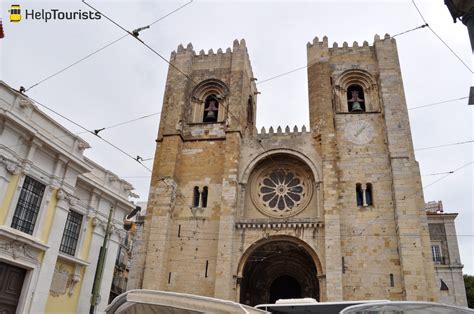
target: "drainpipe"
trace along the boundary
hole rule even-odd
[[[100,292],[102,278],[104,269],[107,250],[107,247],[111,225],[112,216],[114,209],[113,205],[110,209],[106,228],[102,247],[100,248],[100,252],[93,284],[91,300],[90,299],[91,304],[89,313],[91,314],[95,313],[95,308],[99,303],[101,299]]]

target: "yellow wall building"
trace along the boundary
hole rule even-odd
[[[100,294],[102,299],[95,309],[101,312],[107,304],[118,248],[126,233],[121,226],[123,217],[135,207],[129,200],[133,186],[85,157],[83,153],[89,146],[85,141],[70,132],[41,111],[25,96],[0,81],[0,276],[0,282],[8,283],[0,287],[0,311],[10,313],[89,313],[91,293],[100,249],[103,243],[109,210],[113,208],[112,230],[109,242]]]

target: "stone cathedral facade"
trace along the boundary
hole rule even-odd
[[[376,35],[372,46],[367,43],[328,47],[328,40],[315,38],[307,47],[310,128],[288,127],[256,131],[257,88],[245,42],[235,40],[232,49],[196,53],[191,44],[172,53],[165,91],[144,231],[129,280],[128,289],[139,288],[182,292],[232,300],[251,305],[273,302],[278,298],[311,297],[321,301],[379,299],[437,301],[439,292],[433,264],[419,168],[415,158],[396,44],[387,34],[383,39]]]

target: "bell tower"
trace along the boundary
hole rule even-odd
[[[185,49],[181,44],[171,55],[158,134],[144,231],[139,250],[134,258],[134,266],[129,279],[129,288],[157,289],[168,291],[177,291],[222,298],[230,299],[232,276],[230,256],[232,255],[229,236],[233,229],[238,187],[237,180],[242,137],[255,133],[256,88],[245,41],[234,40],[232,49],[196,53],[190,43]]]
[[[329,49],[327,36],[321,41],[317,38],[307,45],[310,125],[315,132],[314,137],[323,157],[325,235],[326,251],[326,276],[328,300],[390,299],[395,300],[435,300],[437,295],[433,264],[430,259],[430,245],[419,168],[415,158],[395,39],[387,35],[382,39],[376,34],[373,45],[364,42],[361,46],[355,41],[351,47],[345,41],[341,48],[336,42]]]

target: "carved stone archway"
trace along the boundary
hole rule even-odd
[[[306,245],[300,244],[298,239],[286,239],[286,237],[273,237],[265,240],[248,250],[244,255],[241,265],[240,296],[240,303],[253,306],[266,303],[272,303],[281,298],[298,298],[309,297],[320,300],[320,293],[318,277],[318,267],[315,261],[315,253],[309,251]]]

